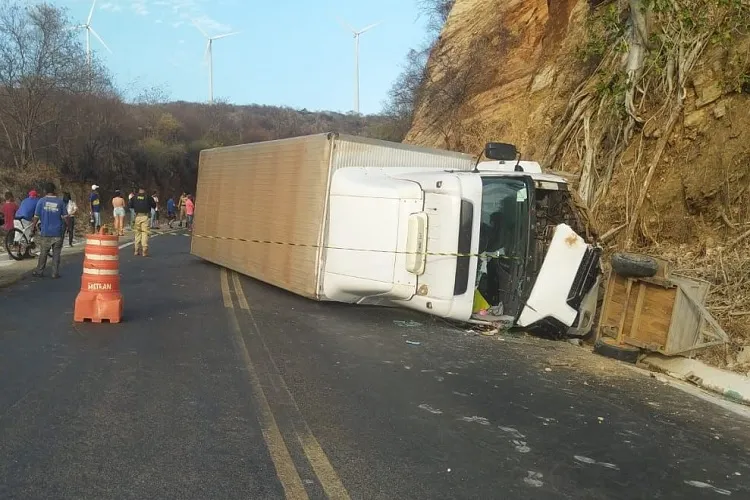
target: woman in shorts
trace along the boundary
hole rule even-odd
[[[125,207],[126,207],[126,203],[119,190],[116,190],[112,201],[115,233],[120,236],[124,236],[124,224],[126,212]]]

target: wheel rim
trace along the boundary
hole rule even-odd
[[[29,249],[28,239],[26,237],[22,232],[17,229],[14,229],[7,234],[5,244],[6,250],[10,256],[16,260],[21,260],[26,254]],[[16,235],[18,235],[18,242],[16,242]]]

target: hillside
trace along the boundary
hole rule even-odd
[[[377,136],[390,133],[385,118],[254,105],[243,106],[220,103],[211,105],[170,101],[158,88],[141,91],[134,102],[125,102],[107,70],[95,57],[89,66],[79,35],[68,27],[74,24],[65,10],[50,4],[11,0],[0,4],[0,193],[10,189],[18,198],[31,188],[38,188],[49,179],[80,197],[91,183],[101,184],[105,198],[116,188],[129,189],[137,183],[162,192],[195,189],[198,152],[209,147],[274,139],[328,131]]]
[[[137,183],[144,183],[148,188],[162,191],[175,190],[193,190],[196,182],[197,161],[200,150],[210,147],[275,139],[334,130],[359,135],[374,135],[384,120],[377,116],[365,117],[329,112],[314,112],[269,106],[220,104],[210,105],[183,102],[127,104],[114,95],[106,96],[87,96],[69,101],[61,99],[57,104],[66,110],[57,119],[37,128],[27,146],[30,155],[27,165],[22,164],[20,151],[16,143],[0,139],[0,191],[10,190],[19,195],[49,179],[82,195],[86,185],[95,182],[103,187],[106,197],[116,188],[129,189]],[[6,109],[0,116],[10,112]]]
[[[548,168],[575,173],[579,179],[576,189],[588,205],[610,249],[630,248],[670,258],[678,271],[713,282],[710,307],[733,338],[731,347],[702,354],[716,364],[746,371],[750,368],[736,365],[734,354],[750,341],[750,116],[747,111],[750,100],[750,15],[746,2],[717,0],[503,0],[456,0],[431,54],[407,142],[478,153],[486,140],[501,140],[516,143],[525,158],[540,160]]]

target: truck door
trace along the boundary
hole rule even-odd
[[[428,224],[423,267],[417,278],[417,294],[401,305],[439,316],[464,321],[470,319],[475,288],[481,214],[482,186],[480,177],[476,174],[438,171],[434,172],[418,172],[401,176],[418,182],[424,192],[424,207],[423,212]]]

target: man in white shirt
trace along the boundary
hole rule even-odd
[[[129,208],[130,216],[130,227],[134,229],[136,215],[135,211],[133,208]],[[130,207],[132,198],[136,195],[135,194],[134,190],[131,190],[128,196],[128,207]]]
[[[76,203],[72,198],[70,192],[63,192],[63,203],[65,204],[67,213],[69,217],[69,222],[66,228],[67,236],[68,234],[69,246],[72,247],[73,245],[74,231],[75,224],[75,220],[77,213],[78,208]]]

